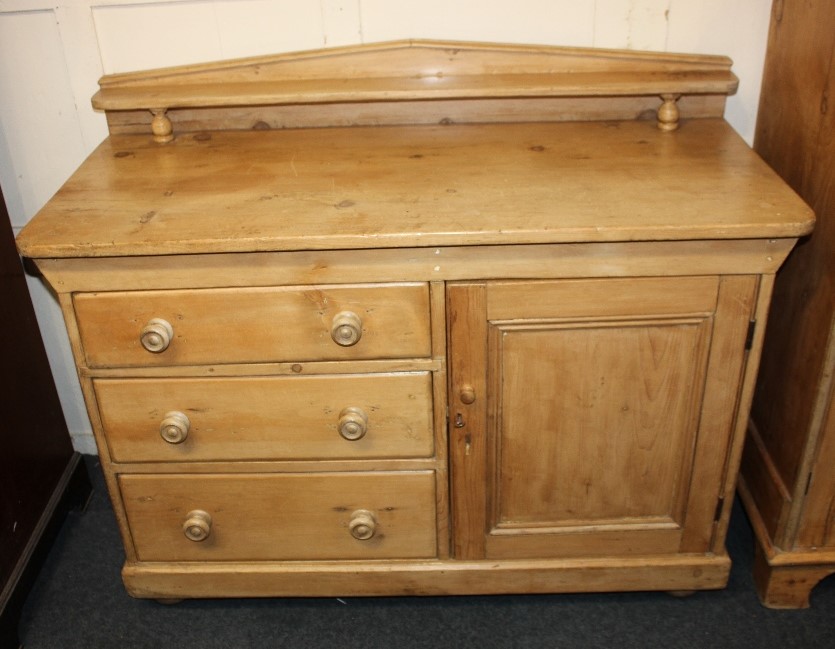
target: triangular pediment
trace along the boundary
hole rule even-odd
[[[404,101],[465,98],[623,96],[675,94],[732,94],[738,82],[730,70],[731,62],[727,57],[562,47],[417,40],[410,40],[281,54],[107,76],[100,80],[101,91],[93,99],[95,107],[109,111],[164,108],[306,104],[352,101]]]

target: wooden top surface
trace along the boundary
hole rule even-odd
[[[170,144],[160,146],[144,135],[110,136],[22,232],[17,241],[21,253],[32,258],[494,244],[796,237],[812,230],[813,213],[722,120],[687,120],[677,132],[663,133],[650,121],[378,127],[183,134]]]

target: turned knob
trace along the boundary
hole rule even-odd
[[[160,425],[160,434],[165,441],[172,444],[179,444],[185,441],[188,435],[190,427],[190,420],[184,413],[177,411],[173,411],[166,414]]]
[[[351,534],[355,539],[363,541],[371,539],[375,534],[377,523],[375,518],[372,512],[367,510],[358,510],[353,512],[349,524],[349,529]]]
[[[152,108],[151,112],[153,116],[151,126],[154,141],[161,144],[170,142],[174,139],[173,132],[173,126],[170,118],[166,115],[167,109],[163,108]]]
[[[331,331],[331,336],[334,342],[342,346],[351,346],[357,343],[360,339],[362,335],[362,322],[359,316],[355,313],[351,311],[343,311],[338,313],[334,316]]]
[[[469,385],[465,385],[460,388],[459,394],[459,398],[462,403],[469,405],[475,402],[476,398],[475,389]]]
[[[210,535],[212,523],[211,515],[207,512],[202,510],[194,510],[189,512],[183,526],[183,531],[185,535],[189,540],[197,542],[203,541]]]
[[[680,95],[676,94],[661,94],[663,102],[657,111],[657,127],[663,131],[669,132],[677,129],[679,125],[680,111],[677,104]]]
[[[340,412],[340,416],[338,424],[338,430],[341,436],[347,440],[352,441],[360,439],[367,433],[368,425],[368,417],[362,409],[357,407],[347,407]]]
[[[161,353],[167,349],[173,337],[173,328],[169,322],[160,318],[152,318],[144,327],[140,335],[140,341],[143,347],[148,351],[154,353]]]

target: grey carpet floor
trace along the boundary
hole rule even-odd
[[[95,457],[86,457],[95,488],[87,511],[70,515],[27,602],[19,633],[27,649],[126,649],[292,647],[297,649],[327,647],[340,649],[469,647],[486,648],[546,647],[609,648],[662,647],[666,649],[753,647],[760,649],[818,648],[835,647],[835,577],[823,581],[812,594],[812,608],[802,611],[772,611],[759,606],[751,575],[753,544],[751,532],[740,505],[736,504],[727,546],[734,563],[728,588],[677,599],[663,593],[632,593],[463,597],[319,599],[244,599],[190,600],[171,607],[129,597],[121,587],[120,568],[124,558],[115,521]]]

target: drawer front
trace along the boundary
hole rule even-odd
[[[112,459],[119,462],[305,459],[342,459],[430,457],[433,453],[432,398],[431,375],[427,372],[356,375],[222,378],[124,379],[95,379],[94,387]]]
[[[92,367],[195,365],[204,364],[426,357],[430,354],[428,287],[424,284],[388,284],[384,285],[289,287],[88,293],[74,296],[74,306],[87,366]]]
[[[243,475],[120,475],[119,481],[137,557],[141,561],[223,561],[427,558],[436,557],[435,478],[432,471],[413,472]]]

